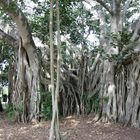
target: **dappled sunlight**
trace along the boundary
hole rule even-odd
[[[0,133],[3,132],[3,129],[0,129]]]
[[[41,127],[41,124],[37,123],[39,124],[35,124],[30,127],[32,128],[36,128]]]
[[[18,130],[20,131],[21,129],[22,131],[27,129],[27,127],[22,127]]]
[[[99,121],[97,122],[96,123],[92,117],[82,117],[70,116],[60,121],[61,131],[60,131],[63,138],[67,140],[67,139],[74,140],[108,140],[108,139],[112,140],[139,140],[140,134],[138,129],[135,129],[127,127],[122,127],[122,126],[118,124],[108,123],[103,123]],[[0,119],[0,140],[39,140],[48,139],[50,123],[50,121],[33,124],[7,124],[6,121],[3,123],[2,124]],[[134,139],[133,138],[135,136],[137,137]]]
[[[74,117],[72,116],[67,116],[66,119],[70,119]]]
[[[106,127],[110,127],[112,125],[110,124],[112,123],[108,122],[103,125]]]
[[[66,137],[68,134],[68,132],[61,132],[62,137]]]
[[[65,121],[65,125],[70,125],[70,127],[74,128],[78,127],[77,126],[80,122],[80,121],[73,119]]]
[[[81,122],[73,119],[71,120],[70,121],[72,126],[75,127]]]
[[[89,124],[93,123],[92,119],[90,122],[89,120],[85,123]]]
[[[30,129],[27,127],[21,127],[18,131],[19,134],[24,134],[28,133]]]
[[[7,139],[11,138],[13,135],[13,133],[9,133],[7,136]]]
[[[65,118],[67,119],[64,121],[65,126],[66,125],[70,125],[70,127],[74,128],[78,127],[77,126],[80,122],[80,121],[72,116],[69,116]]]
[[[4,131],[3,129],[0,129],[0,139],[2,135],[3,135]]]

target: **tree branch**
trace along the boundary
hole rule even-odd
[[[131,40],[134,41],[138,40],[140,37],[140,17],[136,20],[136,22],[132,23],[135,25],[130,25],[135,27],[132,27],[132,29],[134,32],[132,36]]]
[[[125,50],[124,49],[122,53],[125,51],[125,52],[128,51],[130,51],[128,50],[133,48],[133,53],[131,52],[129,53],[123,62],[123,64],[127,65],[133,62],[134,62],[134,60],[138,59],[138,58],[140,55],[140,42],[136,41],[138,42],[131,43],[129,44]]]
[[[85,0],[85,2],[91,6],[92,6],[91,1],[89,0]]]
[[[130,4],[132,1],[133,0],[127,0],[125,3],[125,7],[127,7],[128,8]]]
[[[4,11],[8,13],[8,14],[13,20],[17,25],[19,32],[20,35],[22,39],[23,44],[31,43],[31,41],[33,45],[34,44],[33,41],[31,33],[28,22],[25,16],[18,6],[17,6],[15,1],[9,0],[0,0],[0,7],[2,7]]]
[[[120,5],[122,1],[123,0],[116,0],[118,5]]]
[[[97,2],[102,6],[112,15],[113,15],[113,13],[110,9],[106,4],[104,1],[100,0],[96,0],[96,2]]]
[[[13,37],[8,34],[7,34],[2,30],[0,28],[0,40],[3,40],[4,41],[11,46],[15,48],[18,46],[18,40],[17,40]]]
[[[127,0],[125,3],[123,10],[123,16],[125,17],[127,10],[128,9],[130,4],[132,1],[133,0]]]

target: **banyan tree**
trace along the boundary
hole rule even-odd
[[[13,21],[16,25],[18,30],[18,37],[16,38],[5,33],[5,32],[1,31],[1,39],[2,39],[12,47],[14,47],[14,48],[17,53],[17,65],[16,72],[14,71],[16,74],[16,80],[10,82],[14,82],[14,87],[12,95],[12,105],[16,113],[17,112],[18,112],[16,116],[14,117],[19,121],[26,122],[30,120],[37,119],[39,116],[39,102],[40,98],[39,91],[39,63],[37,54],[35,50],[35,45],[33,40],[28,22],[25,16],[18,6],[17,6],[15,1],[9,1],[1,0],[0,3],[1,8],[4,10]],[[12,80],[15,75],[11,73]],[[16,110],[22,110],[21,112]],[[13,88],[12,86],[9,88]]]
[[[125,1],[117,0],[113,0],[107,3],[101,0],[96,0],[97,4],[95,7],[98,14],[100,27],[99,42],[99,46],[91,51],[85,48],[80,55],[80,61],[79,59],[80,64],[77,70],[70,70],[68,75],[66,72],[65,75],[66,79],[62,78],[64,81],[64,85],[60,93],[63,103],[63,114],[70,114],[74,112],[78,114],[91,112],[95,114],[95,120],[110,121],[121,122],[125,124],[130,124],[136,127],[139,127],[139,114],[140,116],[139,107],[140,104],[139,99],[139,49],[139,36],[140,24],[139,17],[133,25],[129,25],[126,23],[128,11],[129,7],[132,6],[131,0]],[[86,3],[92,4],[92,1],[87,0]],[[67,83],[71,83],[69,87]],[[62,92],[67,93],[66,95]]]
[[[140,57],[139,53],[140,49],[140,21],[139,17],[131,26],[128,20],[135,11],[129,11],[129,7],[133,7],[140,4],[139,1],[125,0],[127,1],[117,0],[84,0],[82,1],[68,1],[64,3],[64,1],[60,1],[60,33],[64,40],[60,46],[61,50],[62,58],[60,70],[60,85],[58,101],[60,115],[65,116],[73,114],[88,114],[93,113],[96,120],[121,122],[125,124],[130,124],[136,127],[140,127],[140,69],[139,65],[140,61]],[[14,110],[18,112],[18,120],[25,122],[35,119],[39,119],[40,113],[41,91],[43,87],[44,92],[48,93],[51,84],[50,80],[51,74],[50,69],[50,52],[49,47],[45,48],[44,46],[54,46],[54,63],[51,67],[54,72],[53,80],[54,88],[56,87],[56,76],[57,70],[56,59],[58,55],[55,51],[60,50],[56,48],[55,40],[52,45],[47,34],[49,34],[48,30],[49,26],[49,5],[47,1],[43,2],[47,5],[38,5],[40,6],[36,11],[40,15],[35,17],[34,22],[29,24],[27,18],[15,1],[9,0],[0,0],[0,4],[1,10],[11,18],[15,25],[18,34],[16,38],[0,30],[0,40],[4,41],[15,50],[15,61],[9,64],[9,92],[10,102],[13,106]],[[42,48],[37,48],[32,38],[31,25],[36,36],[45,44]],[[53,9],[54,13],[53,18],[52,39],[56,39],[57,27],[57,23],[55,15],[56,10]],[[95,45],[89,45],[87,40],[89,35],[93,31],[95,35],[92,39],[96,36],[99,42]],[[92,8],[87,10],[84,3],[88,3]],[[97,17],[92,20],[93,13],[96,13]],[[50,8],[56,8],[54,3]],[[22,111],[17,111],[22,107]],[[45,9],[40,10],[40,7]]]

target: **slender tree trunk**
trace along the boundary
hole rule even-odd
[[[52,94],[52,98],[53,102],[52,103],[53,109],[52,120],[51,124],[50,135],[49,140],[60,140],[61,138],[60,139],[59,124],[59,119],[58,115],[59,117],[58,104],[59,88],[60,82],[60,49],[61,45],[60,30],[59,12],[59,1],[57,0],[56,3],[57,20],[57,74],[56,89],[54,89],[54,61],[53,62],[54,58],[53,43],[53,29],[52,31],[53,24],[52,26],[53,22],[53,0],[51,1],[50,14],[50,39],[51,55],[51,78]]]
[[[54,140],[55,136],[54,128],[55,124],[55,96],[54,81],[54,53],[53,38],[53,0],[51,0],[50,3],[50,28],[49,26],[50,32],[50,62],[51,60],[50,65],[51,81],[51,85],[52,101],[52,110],[53,108],[52,114],[52,118],[50,132],[49,140]]]

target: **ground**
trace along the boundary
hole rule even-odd
[[[138,129],[130,127],[125,127],[120,124],[106,123],[94,122],[92,117],[85,116],[83,117],[74,117],[70,116],[64,119],[61,119],[60,128],[61,126],[61,135],[63,136],[64,140],[140,140],[140,129]],[[48,140],[48,137],[50,125],[50,121],[31,124],[12,123],[4,116],[0,114],[0,140]]]

